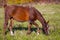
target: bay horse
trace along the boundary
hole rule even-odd
[[[4,26],[4,34],[5,34],[8,24],[9,19],[10,21],[10,25],[9,23],[10,26],[9,27],[11,35],[13,35],[12,29],[13,21],[14,20],[21,22],[23,22],[28,21],[29,25],[28,23],[28,32],[26,33],[30,34],[31,32],[31,26],[34,25],[37,27],[37,31],[38,35],[40,31],[39,29],[39,25],[34,21],[39,20],[41,23],[45,34],[48,34],[48,22],[46,22],[46,21],[40,12],[34,7],[25,6],[24,8],[24,6],[20,6],[12,5],[11,6],[5,5],[4,7],[5,11],[4,9],[5,13],[5,17]]]

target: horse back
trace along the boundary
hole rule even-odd
[[[36,15],[35,17],[36,14],[34,12],[33,7],[29,8],[29,7],[17,6],[9,6],[6,8],[8,13],[10,17],[11,19],[11,17],[16,20],[19,21],[26,21],[36,19]]]

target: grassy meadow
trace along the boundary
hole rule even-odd
[[[60,40],[60,4],[40,4],[42,5],[39,4],[35,6],[37,10],[38,9],[40,11],[46,20],[47,22],[49,20],[50,31],[49,29],[50,33],[48,36],[44,34],[43,34],[42,30],[40,30],[40,34],[38,36],[35,31],[36,31],[36,28],[33,24],[32,29],[33,30],[31,34],[29,35],[25,34],[27,33],[27,28],[28,22],[22,22],[24,23],[18,22],[14,20],[13,31],[14,29],[14,36],[11,36],[9,31],[7,29],[7,35],[5,37],[6,40]],[[4,37],[3,33],[3,29],[4,17],[4,8],[0,8],[0,40],[1,40],[5,39],[2,37]],[[39,27],[42,28],[42,27],[41,23],[37,20],[38,21],[36,21],[38,25],[39,23]]]

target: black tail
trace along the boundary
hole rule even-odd
[[[2,6],[5,7],[7,6],[7,0],[2,0]]]

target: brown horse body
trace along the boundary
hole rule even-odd
[[[16,21],[23,22],[28,21],[29,22],[28,27],[28,33],[32,32],[31,31],[31,28],[32,24],[36,26],[37,28],[37,33],[39,33],[39,27],[37,23],[34,22],[37,20],[39,20],[41,23],[43,27],[44,32],[47,34],[48,34],[48,26],[47,28],[48,24],[45,20],[42,15],[36,8],[27,6],[23,7],[24,6],[18,6],[12,5],[14,6],[7,6],[6,4],[5,9],[5,20],[4,27],[4,31],[6,31],[7,26],[8,24],[8,20],[10,20],[10,30],[12,35],[12,28],[13,20],[18,20]],[[5,32],[4,32],[4,33],[5,33]]]

